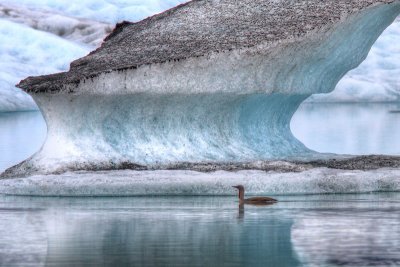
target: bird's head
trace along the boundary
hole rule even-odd
[[[232,186],[232,187],[237,189],[240,190],[244,190],[244,186],[242,185],[235,185],[237,186]]]

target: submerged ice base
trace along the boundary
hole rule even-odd
[[[213,163],[217,164],[300,158],[309,159],[316,156],[292,136],[289,125],[292,116],[302,101],[311,94],[330,92],[346,72],[360,64],[377,38],[400,12],[400,1],[341,1],[325,3],[315,0],[315,7],[322,19],[316,19],[307,2],[297,6],[261,0],[255,2],[245,0],[242,7],[230,1],[194,1],[135,24],[124,23],[119,25],[100,48],[87,56],[72,63],[70,72],[44,76],[27,78],[18,85],[31,94],[41,109],[48,125],[48,138],[41,151],[26,161],[8,170],[3,176],[16,177],[38,174],[48,174],[79,170],[140,169],[161,169],[182,164]],[[258,11],[269,11],[273,6],[281,11],[267,17]],[[300,9],[305,11],[297,18],[293,12]],[[201,21],[194,14],[208,14]],[[229,19],[232,14],[238,14],[234,23]],[[299,20],[294,28],[292,15]],[[224,30],[219,32],[221,22],[226,24]],[[196,39],[205,34],[209,37]]]
[[[221,171],[207,173],[192,171],[174,170],[138,171],[127,170],[123,171],[71,172],[57,175],[38,175],[27,178],[0,180],[0,194],[42,196],[172,196],[194,196],[207,195],[212,196],[233,195],[232,185],[241,184],[246,185],[246,194],[253,195],[265,194],[278,195],[305,194],[350,193],[391,192],[400,192],[400,169],[385,168],[374,170],[343,170],[323,168],[315,168],[299,172],[268,172],[256,170],[244,170],[235,172]]]

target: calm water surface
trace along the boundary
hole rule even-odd
[[[312,103],[303,103],[295,114],[291,122],[291,129],[294,135],[310,149],[320,152],[324,152],[355,155],[368,154],[377,154],[400,155],[400,112],[400,103]]]
[[[208,197],[128,198],[40,198],[0,196],[0,266],[272,266],[400,266],[400,194],[293,196],[280,197],[281,202],[271,206],[238,208],[235,197],[212,198]]]
[[[29,157],[39,150],[45,140],[47,129],[43,118],[40,112],[24,112],[2,113],[0,111],[0,172],[4,171],[5,169],[18,163]]]

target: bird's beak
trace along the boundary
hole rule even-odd
[[[236,186],[232,186],[232,187],[237,189],[239,187]]]

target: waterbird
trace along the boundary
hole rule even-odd
[[[245,191],[244,186],[242,185],[238,185],[234,186],[231,186],[239,190],[239,203],[240,205],[244,204],[257,205],[270,205],[274,203],[279,202],[277,200],[269,197],[253,197],[245,199],[244,197]]]

